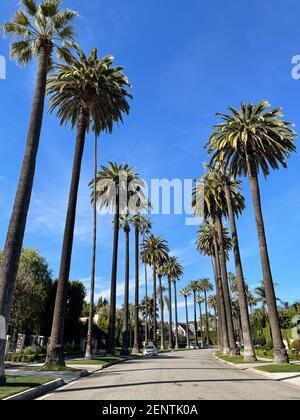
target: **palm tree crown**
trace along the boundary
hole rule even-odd
[[[214,238],[218,237],[217,227],[212,221],[207,221],[199,228],[196,241],[196,246],[198,251],[202,254],[208,256],[215,256],[214,242]],[[232,241],[230,237],[228,229],[224,226],[223,233],[223,238],[225,251],[227,259],[229,259],[229,253],[232,248]]]
[[[79,115],[83,109],[87,115],[87,124],[92,119],[94,126],[94,131],[98,135],[104,130],[112,132],[114,122],[123,121],[122,113],[128,114],[130,109],[127,98],[133,98],[126,89],[130,84],[126,76],[122,73],[123,67],[112,67],[114,58],[110,56],[99,59],[97,49],[92,50],[88,58],[82,50],[77,47],[76,50],[78,58],[72,57],[72,64],[60,64],[56,65],[57,73],[48,80],[48,94],[50,95],[51,103],[50,111],[52,112],[57,108],[57,114],[62,124],[70,120],[73,128],[77,123]]]
[[[46,48],[50,54],[55,47],[58,56],[63,59],[69,61],[70,57],[70,53],[68,47],[73,45],[73,40],[75,32],[71,22],[78,14],[70,9],[60,10],[61,0],[45,0],[38,4],[33,0],[21,0],[20,2],[22,7],[16,13],[11,22],[5,23],[2,27],[2,31],[4,35],[11,35],[13,39],[10,49],[10,57],[25,66],[30,60],[38,56],[41,47]]]
[[[167,241],[160,236],[155,236],[152,234],[150,234],[141,245],[142,250],[141,255],[141,259],[148,264],[153,267],[159,268],[157,267],[168,260],[168,256],[169,248],[167,244]]]
[[[246,105],[242,103],[239,110],[229,107],[230,114],[217,114],[224,122],[214,126],[215,130],[210,138],[208,146],[210,154],[213,153],[212,161],[217,163],[220,162],[224,163],[225,168],[229,168],[234,176],[248,173],[248,168],[247,164],[249,160],[258,174],[260,169],[265,176],[269,175],[269,166],[273,169],[278,169],[280,164],[286,168],[286,159],[290,154],[296,150],[295,141],[296,132],[291,129],[292,123],[279,119],[283,116],[281,108],[266,110],[270,105],[268,101],[263,101],[255,106],[251,103]]]

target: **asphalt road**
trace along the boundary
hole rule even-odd
[[[153,358],[129,361],[123,364],[114,366],[70,384],[43,398],[49,400],[183,400],[300,400],[300,389],[286,384],[273,381],[263,377],[237,370],[233,367],[227,366],[215,360],[211,350],[194,350],[162,355],[157,358]]]

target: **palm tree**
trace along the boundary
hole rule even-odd
[[[147,262],[152,268],[153,272],[153,304],[154,306],[153,311],[154,315],[153,326],[153,338],[156,345],[157,342],[157,319],[156,315],[157,301],[157,292],[156,288],[157,272],[158,267],[162,264],[167,261],[169,249],[166,240],[159,236],[155,236],[152,234],[150,234],[141,245],[142,249],[141,256],[142,260]]]
[[[37,155],[38,151],[43,118],[47,76],[52,55],[54,49],[58,56],[67,60],[70,55],[66,45],[73,40],[74,32],[72,21],[78,14],[70,9],[60,10],[61,1],[44,0],[38,4],[32,0],[20,0],[22,7],[17,12],[11,22],[4,23],[2,29],[3,35],[10,35],[12,39],[10,50],[10,57],[22,65],[26,65],[33,59],[37,59],[38,64],[35,89],[25,152],[13,209],[10,220],[0,270],[0,314],[5,317],[8,325],[16,278],[23,241],[35,173]],[[0,340],[0,384],[5,383],[4,364],[5,340]]]
[[[199,313],[200,329],[200,333],[201,343],[203,343],[203,331],[202,314],[202,304],[204,301],[204,300],[201,294],[200,284],[199,283],[199,288],[198,293],[196,299],[197,304],[198,302],[199,309]]]
[[[205,309],[206,329],[206,344],[208,345],[210,344],[209,333],[209,325],[208,312],[208,308],[207,293],[213,291],[213,287],[209,279],[206,278],[206,279],[199,280],[199,283],[200,289],[204,294]]]
[[[217,310],[217,295],[210,295],[207,300],[208,304],[208,307],[213,310],[214,314],[215,326],[216,326],[215,331],[216,336],[218,335],[217,322],[218,315]]]
[[[160,322],[161,334],[160,332],[161,340],[161,350],[165,350],[164,339],[164,306],[163,293],[162,278],[167,274],[165,270],[165,265],[163,264],[157,268],[157,276],[159,281],[159,285],[158,289],[159,293],[160,315]]]
[[[216,223],[218,238],[218,249],[224,299],[228,335],[230,352],[233,355],[239,354],[234,335],[233,321],[232,316],[228,283],[226,257],[224,238],[224,228],[222,216],[227,214],[226,202],[218,181],[210,167],[206,165],[206,168],[210,170],[199,180],[196,186],[193,190],[193,198],[192,205],[195,215],[202,216],[202,200],[200,192],[204,191],[204,216],[206,220],[211,219]]]
[[[263,218],[258,177],[260,170],[266,178],[272,169],[279,169],[280,165],[287,168],[286,159],[296,150],[295,141],[296,133],[291,128],[292,124],[281,119],[283,111],[279,108],[268,110],[270,104],[265,100],[254,106],[251,102],[247,105],[241,104],[240,111],[229,107],[230,115],[218,114],[224,121],[216,127],[209,141],[209,153],[213,154],[212,161],[216,163],[221,163],[225,168],[229,168],[233,176],[247,175],[250,184],[258,236],[264,284],[265,284],[266,296],[274,346],[274,363],[288,363],[288,356],[283,342],[278,315],[275,292],[273,281]]]
[[[215,169],[209,166],[208,167],[213,178],[215,185],[219,188],[221,199],[224,203],[223,207],[227,207],[226,211],[230,224],[231,230],[236,272],[238,298],[240,318],[242,329],[242,333],[244,340],[244,360],[248,362],[256,361],[256,357],[254,349],[251,331],[249,314],[246,290],[240,252],[238,237],[236,222],[235,218],[241,214],[245,207],[244,198],[240,192],[240,181],[234,180],[230,173],[218,165],[217,164]]]
[[[62,250],[60,269],[50,342],[48,348],[46,364],[50,366],[55,365],[64,366],[63,338],[64,334],[64,323],[69,275],[72,252],[78,191],[86,133],[87,133],[92,120],[94,129],[96,135],[100,135],[102,131],[112,132],[114,122],[122,121],[122,113],[128,114],[130,109],[127,99],[130,95],[125,88],[130,86],[127,77],[122,73],[123,67],[112,67],[113,57],[98,58],[98,51],[94,48],[88,58],[78,46],[76,49],[78,58],[73,57],[72,64],[56,65],[58,71],[48,80],[48,92],[51,104],[50,111],[57,110],[57,115],[60,119],[62,125],[70,121],[73,129],[77,124],[77,133],[71,183],[68,206]]]
[[[120,225],[123,229],[125,237],[125,275],[124,298],[124,310],[123,333],[123,340],[122,344],[121,355],[129,355],[130,341],[129,315],[129,299],[130,265],[130,249],[129,244],[130,240],[129,235],[130,237],[130,226],[133,220],[127,215],[122,215],[120,218]]]
[[[175,317],[175,350],[179,350],[178,329],[178,317],[177,296],[177,286],[176,288],[177,282],[182,277],[183,273],[183,268],[176,257],[171,257],[169,263],[172,267],[172,279],[174,291],[174,297]]]
[[[98,138],[95,133],[94,144],[94,168],[93,191],[93,221],[93,230],[92,253],[91,280],[90,293],[90,301],[89,314],[88,327],[86,349],[85,358],[90,360],[93,359],[93,325],[95,308],[94,307],[95,278],[96,262],[96,257],[97,235],[97,216],[96,193],[96,187],[97,165],[97,144]]]
[[[142,241],[144,245],[145,240],[145,236],[150,234],[152,228],[152,224],[151,219],[145,216],[141,216],[141,220],[142,222],[141,227],[141,231]],[[147,265],[146,261],[142,261],[144,264],[144,269],[145,289],[145,296],[147,299],[148,295],[148,288],[147,269]],[[148,315],[146,312],[145,322],[145,343],[147,346],[148,342]],[[147,305],[146,307],[146,311],[147,311]]]
[[[197,280],[193,281],[189,284],[190,289],[193,293],[194,303],[194,323],[195,335],[196,345],[198,346],[198,336],[197,317],[197,307],[196,309],[197,301],[197,294],[199,290],[199,285]]]
[[[214,271],[215,283],[217,295],[218,313],[218,329],[219,339],[218,341],[219,347],[225,355],[229,353],[229,343],[225,308],[223,288],[221,276],[218,237],[218,231],[216,225],[212,222],[207,221],[199,228],[198,235],[196,242],[196,246],[199,252],[204,255],[212,257],[212,263]],[[229,252],[232,247],[231,240],[226,229],[222,232],[224,233],[223,242],[225,244],[224,248],[227,260],[229,257]]]
[[[189,333],[189,327],[188,308],[188,298],[190,295],[191,291],[188,285],[180,291],[180,295],[184,297],[185,301],[186,320],[186,328],[187,348],[190,348]]]
[[[119,164],[110,162],[108,167],[102,166],[97,175],[97,202],[101,210],[104,208],[113,210],[114,218],[113,256],[112,259],[111,284],[110,309],[109,336],[107,346],[108,353],[114,354],[115,350],[115,334],[116,312],[116,299],[117,277],[118,250],[119,236],[119,228],[120,216],[137,211],[137,203],[132,204],[131,197],[139,198],[140,202],[145,199],[143,188],[143,183],[133,168],[130,168],[128,164]]]
[[[135,214],[132,219],[135,232],[135,319],[134,338],[134,342],[133,353],[139,353],[141,345],[139,335],[139,278],[140,250],[139,236],[141,231],[143,227],[144,220],[140,214]],[[148,202],[147,205],[145,203],[143,208],[151,206]]]

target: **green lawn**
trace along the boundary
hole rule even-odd
[[[66,361],[67,365],[103,365],[103,364],[121,360],[124,360],[124,358],[119,356],[98,356],[100,357],[96,357],[92,360],[87,360],[83,358],[71,359]]]
[[[44,376],[7,376],[7,384],[4,386],[0,386],[0,400],[30,389],[34,388],[45,383],[51,382],[56,378]]]
[[[270,373],[288,373],[299,372],[300,374],[300,365],[279,365],[271,364],[269,365],[257,368],[258,370]]]
[[[216,352],[218,353],[215,353],[217,357],[225,361],[230,362],[236,364],[254,363],[258,363],[256,362],[245,362],[243,356],[225,356],[220,352]],[[260,361],[259,361],[259,363],[265,363]]]

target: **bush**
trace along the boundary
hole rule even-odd
[[[260,336],[258,336],[254,341],[254,345],[260,346],[262,347],[266,345],[266,340],[264,336],[262,335]]]
[[[291,345],[291,349],[294,351],[299,353],[300,351],[300,340],[294,340]]]
[[[29,346],[31,347],[26,347],[23,352],[23,354],[28,355],[38,356],[42,354],[46,354],[43,352],[45,351],[42,347],[38,346]]]

